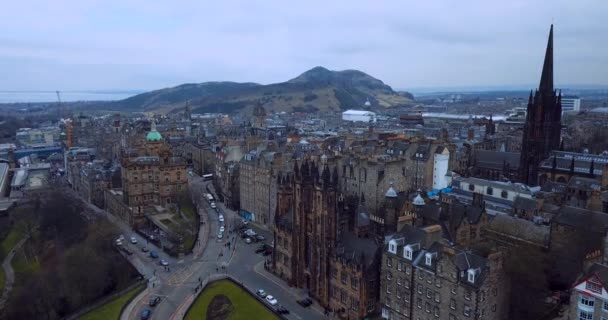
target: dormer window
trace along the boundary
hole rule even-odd
[[[427,266],[431,266],[432,265],[433,255],[430,253],[426,253],[425,256],[425,263]]]
[[[395,243],[389,243],[389,252],[395,254],[396,254],[397,247]]]
[[[412,260],[413,254],[413,249],[410,245],[406,245],[404,249],[404,257],[409,260]]]
[[[467,274],[467,281],[472,284],[474,284],[476,280],[477,276],[477,270],[475,269],[468,269]]]

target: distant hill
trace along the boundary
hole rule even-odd
[[[209,82],[197,84],[185,84],[171,88],[156,90],[137,95],[126,99],[110,103],[110,109],[129,111],[166,111],[183,108],[188,100],[194,113],[213,112],[221,112],[228,113],[251,108],[258,103],[262,103],[268,112],[293,111],[311,112],[316,111],[338,111],[353,108],[364,108],[365,102],[370,101],[369,109],[379,109],[412,104],[413,96],[406,92],[397,92],[381,81],[357,70],[332,71],[322,67],[316,67],[286,82],[266,85],[251,83],[221,82]]]

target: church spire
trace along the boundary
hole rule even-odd
[[[553,25],[551,25],[550,30],[546,51],[543,67],[542,74],[539,87],[539,92],[549,92],[553,91],[554,87],[553,82]]]

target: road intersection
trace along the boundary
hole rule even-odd
[[[305,291],[288,287],[285,282],[265,270],[263,266],[265,257],[254,252],[256,245],[247,243],[239,237],[236,231],[232,231],[236,226],[237,221],[241,221],[236,212],[229,210],[218,201],[217,205],[225,217],[226,229],[223,239],[216,238],[220,225],[217,212],[204,201],[198,201],[197,210],[201,218],[199,238],[192,254],[186,256],[179,260],[168,258],[171,270],[166,272],[161,266],[155,265],[155,261],[146,256],[139,250],[129,258],[131,262],[149,281],[148,288],[134,299],[125,309],[120,320],[137,320],[144,309],[152,309],[152,319],[182,319],[188,309],[207,282],[219,278],[230,277],[252,293],[261,288],[275,296],[281,305],[290,310],[290,314],[283,316],[288,319],[325,319],[322,310],[317,306],[302,308],[295,301],[306,296]],[[269,231],[254,227],[252,228],[271,242],[272,236]],[[149,299],[155,296],[161,297],[161,302],[154,308],[148,306]],[[205,189],[213,191],[211,183],[204,183]]]

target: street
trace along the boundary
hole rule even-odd
[[[137,320],[144,309],[152,310],[152,319],[164,320],[169,319],[182,319],[190,306],[201,291],[204,280],[222,274],[229,276],[249,290],[254,297],[256,289],[263,289],[268,293],[276,297],[280,304],[291,312],[283,318],[290,319],[324,319],[323,312],[316,304],[308,308],[304,308],[297,304],[296,300],[306,297],[306,293],[302,290],[288,287],[286,283],[265,270],[263,266],[266,257],[254,252],[260,243],[248,244],[232,229],[239,226],[241,219],[237,213],[224,207],[223,203],[215,202],[225,218],[225,231],[223,239],[217,239],[220,225],[217,212],[211,208],[206,201],[195,201],[201,220],[199,238],[192,253],[179,260],[172,258],[150,245],[151,250],[156,250],[162,258],[167,260],[171,266],[168,272],[146,253],[141,251],[141,247],[146,241],[137,234],[138,245],[128,244],[130,237],[134,234],[127,225],[106,213],[110,220],[124,232],[125,241],[134,254],[126,257],[149,281],[148,288],[134,299],[125,309],[120,320]],[[251,226],[255,231],[266,238],[265,242],[270,244],[273,236],[269,231]],[[156,307],[148,306],[149,299],[156,296],[162,299]],[[214,193],[212,184],[207,182],[202,184]],[[230,242],[230,248],[226,245]]]

